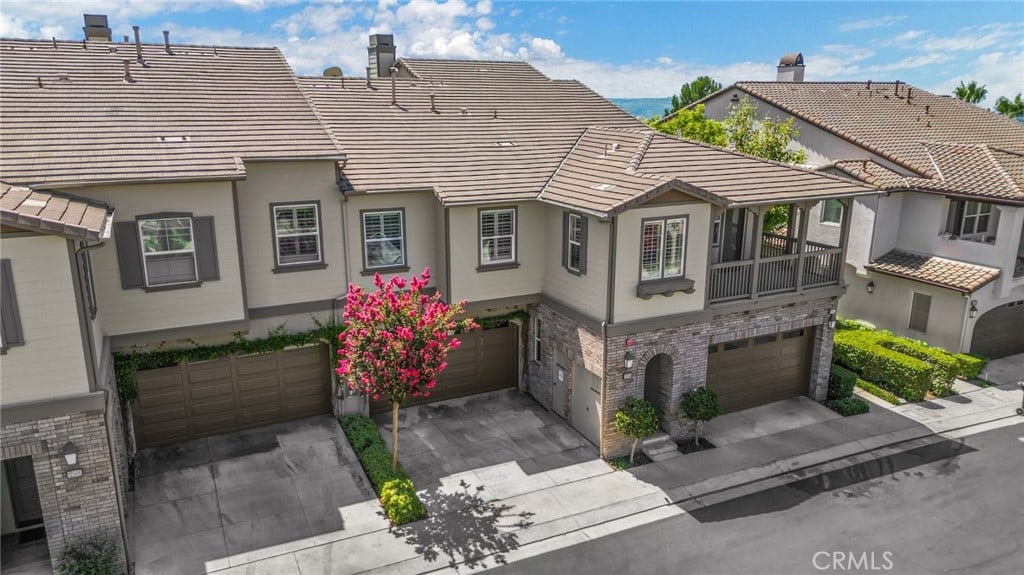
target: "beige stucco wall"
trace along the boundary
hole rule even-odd
[[[430,267],[432,278],[429,285],[436,286],[436,272],[439,268],[438,259],[444,252],[437,249],[439,239],[436,235],[435,211],[439,208],[436,199],[431,191],[404,193],[388,193],[350,196],[346,208],[346,230],[349,254],[349,281],[364,287],[373,288],[373,272],[364,275],[361,212],[367,210],[386,210],[404,208],[403,218],[406,248],[406,263],[410,270],[398,274],[406,277],[414,273],[421,273],[425,267]],[[396,274],[381,274],[386,281]]]
[[[346,291],[341,219],[341,196],[336,182],[335,163],[330,161],[247,163],[247,179],[237,183],[238,202],[248,303],[250,309],[294,303],[323,300],[340,296]],[[319,202],[322,237],[321,252],[328,267],[321,269],[309,269],[284,273],[274,273],[276,247],[270,206],[273,204]]]
[[[199,183],[122,185],[82,188],[75,193],[115,205],[115,221],[134,221],[137,215],[165,212],[191,212],[195,217],[212,216],[214,220],[220,280],[206,281],[200,287],[147,292],[141,289],[122,289],[114,237],[107,240],[104,247],[93,251],[92,260],[99,305],[103,309],[104,327],[108,336],[240,320],[244,319],[242,290],[231,182],[203,182]]]
[[[608,254],[610,231],[612,226],[608,221],[603,222],[592,216],[587,216],[586,273],[582,276],[570,272],[562,264],[562,254],[566,247],[563,243],[563,213],[567,210],[551,205],[547,209],[547,235],[550,247],[546,254],[546,265],[543,286],[543,293],[597,320],[605,320],[607,306],[608,272]]]
[[[638,207],[627,211],[618,216],[616,251],[615,294],[613,323],[617,323],[700,310],[704,308],[707,270],[708,240],[710,232],[711,210],[710,204],[701,202],[674,204],[661,204]],[[642,220],[646,218],[688,216],[685,252],[684,277],[694,280],[695,293],[689,294],[678,292],[669,297],[657,295],[647,300],[636,297],[636,288],[639,282],[641,246]]]
[[[557,238],[548,238],[547,206],[538,202],[524,202],[517,204],[503,204],[494,207],[516,206],[517,210],[516,239],[518,268],[477,272],[479,259],[478,206],[460,206],[449,209],[451,255],[450,259],[451,295],[453,300],[466,299],[470,301],[477,301],[541,293],[549,250],[557,252],[561,236],[560,231]]]
[[[89,389],[86,361],[72,281],[72,272],[67,239],[52,236],[26,236],[22,237],[5,237],[0,244],[3,259],[10,259],[20,320],[25,343],[10,348],[0,361],[0,402],[7,404],[87,393]]]

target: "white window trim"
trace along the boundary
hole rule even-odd
[[[536,318],[534,328],[534,349],[533,360],[538,363],[542,363],[542,321],[540,318]]]
[[[581,215],[569,213],[568,218],[568,223],[569,227],[567,235],[566,256],[566,264],[568,269],[577,273],[581,273],[583,257],[582,233],[583,225],[583,219]],[[579,251],[579,260],[575,268],[572,264],[572,249],[575,245]],[[573,233],[577,228],[579,232],[579,241],[573,241]]]
[[[686,217],[667,217],[643,220],[641,224],[640,268],[641,282],[684,277],[686,272],[684,270],[688,221]],[[667,230],[670,223],[678,221],[682,224],[682,228],[680,240],[681,244],[679,266],[679,273],[666,276],[665,267],[666,251],[668,247],[666,241]],[[660,231],[657,239],[658,271],[657,277],[645,277],[644,265],[644,229],[649,225],[655,223],[659,224]]]
[[[404,211],[399,209],[391,209],[387,210],[382,210],[366,211],[361,214],[361,227],[360,231],[362,236],[363,257],[364,269],[369,270],[386,269],[397,268],[406,266],[406,250],[404,216]],[[366,225],[368,216],[383,217],[397,213],[399,220],[399,234],[396,238],[400,241],[401,247],[401,260],[398,262],[392,262],[375,265],[370,265],[369,260],[369,250],[368,248],[371,243],[382,243],[392,241],[396,237],[383,237],[370,239],[366,237]],[[381,228],[383,231],[383,218]]]
[[[989,228],[991,227],[994,214],[993,205],[985,202],[969,201],[965,201],[964,208],[964,212],[960,224],[961,233],[960,238],[971,241],[983,242],[989,234]],[[988,215],[988,220],[984,230],[978,230],[977,227],[981,217]],[[966,233],[967,225],[969,219],[973,220],[972,228],[975,230],[970,233]],[[978,209],[976,213],[970,214],[969,209],[972,205],[976,205]],[[981,211],[986,208],[988,211]]]
[[[179,285],[194,284],[199,281],[199,275],[198,262],[195,249],[195,235],[192,217],[180,216],[182,217],[155,218],[142,220],[137,221],[138,234],[140,243],[140,251],[142,258],[144,275],[144,279],[146,287],[161,287]],[[188,224],[192,248],[187,250],[172,250],[146,253],[145,244],[143,229],[143,224],[150,222],[166,221],[186,219]],[[194,279],[186,281],[154,284],[150,282],[149,273],[149,256],[172,254],[183,254],[186,253],[191,253],[195,275]]]
[[[323,256],[320,235],[320,221],[319,206],[315,203],[298,203],[296,204],[282,204],[273,206],[274,227],[275,260],[277,265],[283,267],[290,266],[315,265],[323,262]],[[294,212],[299,209],[308,207],[313,207],[315,216],[315,229],[311,232],[306,231],[283,234],[279,234],[277,223],[278,210],[289,210]],[[291,262],[282,262],[280,250],[279,238],[295,238],[305,236],[313,236],[316,241],[316,259]]]
[[[517,217],[515,208],[502,208],[504,209],[486,210],[481,210],[479,214],[480,235],[479,250],[480,265],[485,266],[509,264],[517,261],[517,240],[516,236],[517,232]],[[506,259],[495,259],[484,262],[485,244],[486,240],[498,240],[503,238],[511,238],[511,243],[510,258]],[[511,213],[511,234],[497,234],[497,215],[506,212]],[[495,215],[495,234],[490,236],[484,236],[483,227],[483,216],[491,214]]]
[[[724,215],[719,215],[712,220],[712,247],[719,247],[721,243],[722,230],[724,226],[723,223]]]
[[[827,199],[822,201],[819,216],[819,223],[826,225],[837,226],[841,225],[846,207],[842,202],[837,199]],[[834,222],[825,218],[826,214],[826,206],[829,201],[833,201],[838,202],[840,207],[839,214],[839,221]]]

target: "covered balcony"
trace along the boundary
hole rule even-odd
[[[762,296],[791,292],[802,292],[808,289],[841,284],[846,245],[849,231],[849,199],[831,199],[822,201],[815,211],[816,202],[786,205],[781,207],[763,206],[727,209],[715,216],[708,278],[708,303],[714,304],[739,300],[755,300]]]

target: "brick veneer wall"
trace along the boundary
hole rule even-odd
[[[573,319],[542,304],[528,306],[531,318],[529,322],[527,342],[526,390],[543,406],[554,411],[567,420],[571,420],[572,393],[575,367],[580,358],[587,370],[601,377],[604,372],[604,350],[601,336]],[[552,406],[556,357],[559,353],[564,358],[566,394],[564,405]],[[540,364],[535,361],[535,341],[536,317],[542,320],[542,356]]]
[[[117,544],[119,572],[126,572],[125,552],[121,528],[121,516],[117,501],[116,485],[107,438],[105,417],[101,410],[63,415],[30,422],[4,425],[0,434],[3,460],[30,455],[33,461],[51,559],[55,569],[66,546],[80,537],[99,532],[111,538]],[[78,450],[77,466],[84,472],[80,478],[66,478],[67,465],[59,450],[69,441],[73,441]]]

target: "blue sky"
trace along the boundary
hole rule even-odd
[[[606,97],[662,97],[675,93],[681,83],[707,73],[726,84],[739,80],[773,79],[779,55],[801,50],[806,58],[806,80],[902,80],[937,93],[949,93],[961,80],[975,79],[989,88],[988,105],[999,96],[1024,92],[1024,2],[518,2],[494,0],[427,0],[363,2],[273,0],[0,0],[0,36],[81,39],[82,13],[107,13],[116,38],[131,33],[131,25],[140,25],[144,42],[162,42],[161,30],[171,30],[172,41],[183,43],[279,46],[298,74],[318,74],[327,66],[340,65],[346,75],[363,75],[368,33],[395,33],[399,56],[527,60],[552,77],[579,79]]]

